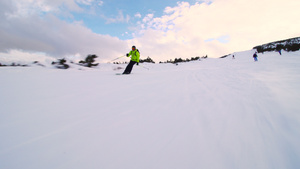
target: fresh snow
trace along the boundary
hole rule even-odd
[[[150,70],[135,66],[131,75],[118,76],[114,75],[123,71],[116,69],[127,65],[102,64],[96,69],[85,69],[73,68],[66,70],[38,67],[0,67],[1,86],[0,91],[0,169],[255,169],[300,169],[300,52],[278,54],[274,52],[259,54],[258,62],[253,62],[252,51],[234,53],[236,60],[229,56],[223,59],[208,59],[175,65],[171,64],[141,64]]]

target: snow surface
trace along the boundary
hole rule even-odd
[[[186,63],[180,63],[177,67],[173,64],[141,64],[151,70],[135,66],[131,75],[118,76],[114,74],[123,70],[114,71],[119,65],[103,64],[97,69],[75,69],[62,70],[37,67],[1,67],[0,72],[1,85],[0,90],[0,169],[203,169],[300,169],[300,52],[288,53],[283,52],[282,57],[276,52],[259,54],[258,62],[254,62],[252,57],[253,51],[235,53],[235,58],[211,59]]]

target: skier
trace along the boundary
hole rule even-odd
[[[280,55],[282,55],[281,50],[282,49],[279,49],[277,50]]]
[[[281,45],[277,45],[276,47],[276,51],[281,55],[282,54],[281,51],[283,46]]]
[[[258,61],[257,56],[258,58],[257,53],[256,51],[253,55],[254,61]]]
[[[124,72],[122,73],[125,74],[130,74],[135,63],[136,64],[138,65],[139,63],[140,54],[138,50],[135,46],[132,46],[132,50],[128,53],[126,55],[127,57],[131,56],[131,60],[129,64],[127,66]]]

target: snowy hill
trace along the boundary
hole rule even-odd
[[[252,49],[255,49],[260,53],[268,51],[274,51],[282,49],[286,51],[298,51],[300,48],[300,37],[295,37],[297,38],[292,38],[284,40],[273,42],[257,46]]]
[[[235,53],[235,58],[211,59],[177,64],[141,64],[151,70],[140,67],[134,67],[132,75],[116,76],[115,72],[122,72],[112,64],[103,64],[97,69],[71,69],[63,70],[38,67],[2,67],[0,71],[1,86],[0,91],[0,169],[201,169],[266,169],[283,168],[296,169],[300,168],[300,84],[300,52],[282,53],[268,52],[259,55],[258,62],[253,62],[252,51]],[[123,68],[127,65],[117,65]]]

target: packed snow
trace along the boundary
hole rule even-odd
[[[0,169],[255,169],[300,169],[300,52],[283,52],[281,56],[275,52],[258,53],[258,62],[253,62],[252,51],[234,53],[235,60],[231,55],[223,59],[214,59],[210,58],[186,63],[172,64],[143,64],[134,67],[131,75],[114,75],[123,72],[125,65],[102,64],[96,69],[86,69],[72,68],[67,70],[39,67],[0,67],[1,86],[0,91]]]

